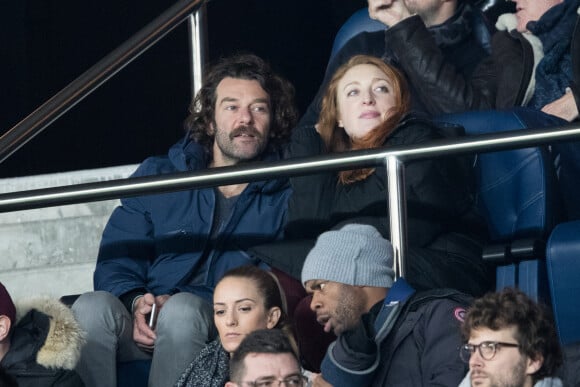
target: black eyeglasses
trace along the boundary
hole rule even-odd
[[[302,375],[293,375],[283,379],[276,379],[272,377],[266,377],[260,378],[254,381],[248,381],[242,382],[242,385],[246,385],[252,387],[278,387],[282,386],[289,387],[305,387],[308,381],[307,377]]]
[[[460,347],[460,357],[464,362],[468,363],[472,355],[475,351],[477,349],[482,358],[486,360],[492,360],[498,350],[502,347],[508,347],[519,348],[521,345],[514,343],[498,342],[488,341],[484,341],[477,345],[471,344],[465,344]]]

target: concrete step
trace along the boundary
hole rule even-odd
[[[118,204],[118,200],[103,201],[11,212],[0,214],[0,280],[15,298],[28,297],[41,294],[58,297],[69,294],[76,294],[92,290],[92,277],[102,231],[112,211]],[[137,168],[136,164],[116,167],[4,179],[0,179],[0,193],[12,192],[126,178]]]

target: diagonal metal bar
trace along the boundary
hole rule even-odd
[[[138,57],[182,22],[187,19],[189,15],[197,11],[206,0],[180,0],[121,45],[60,91],[0,137],[0,164],[27,142],[40,133],[48,126],[86,97],[119,71]]]

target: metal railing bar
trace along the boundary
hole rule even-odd
[[[390,156],[385,159],[386,168],[388,193],[387,197],[390,226],[390,239],[393,249],[393,267],[396,278],[401,277],[405,277],[407,272],[404,257],[406,256],[407,246],[406,219],[407,221],[406,210],[405,176],[404,173],[405,167],[403,162],[394,156]]]
[[[171,31],[198,9],[207,0],[179,0],[159,16],[73,81],[0,137],[0,164],[18,149],[91,93]]]
[[[190,67],[191,93],[192,99],[201,88],[204,71],[204,66],[207,59],[205,55],[207,52],[207,8],[205,3],[194,14],[190,14],[188,20]]]
[[[527,147],[543,143],[552,143],[576,138],[580,140],[580,125],[566,127],[523,130],[441,140],[410,146],[376,149],[304,158],[289,159],[276,162],[259,162],[223,168],[215,168],[193,172],[116,180],[9,193],[0,195],[0,212],[112,199],[124,197],[235,184],[244,182],[264,180],[277,177],[289,177],[337,170],[384,165],[384,160],[389,157],[394,157],[404,162],[408,160],[450,156],[465,153],[481,153],[507,149]]]

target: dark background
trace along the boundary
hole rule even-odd
[[[136,163],[153,154],[162,154],[183,134],[182,125],[190,101],[187,27],[184,23],[20,149],[0,165],[0,177],[19,176]],[[0,130],[2,134],[172,5],[169,0],[11,0],[0,0]],[[210,61],[238,51],[253,52],[267,59],[277,71],[292,81],[297,88],[297,105],[303,113],[320,84],[335,33],[343,22],[356,10],[366,6],[366,0],[302,0],[289,2],[269,0],[213,0],[208,3],[208,41]]]

